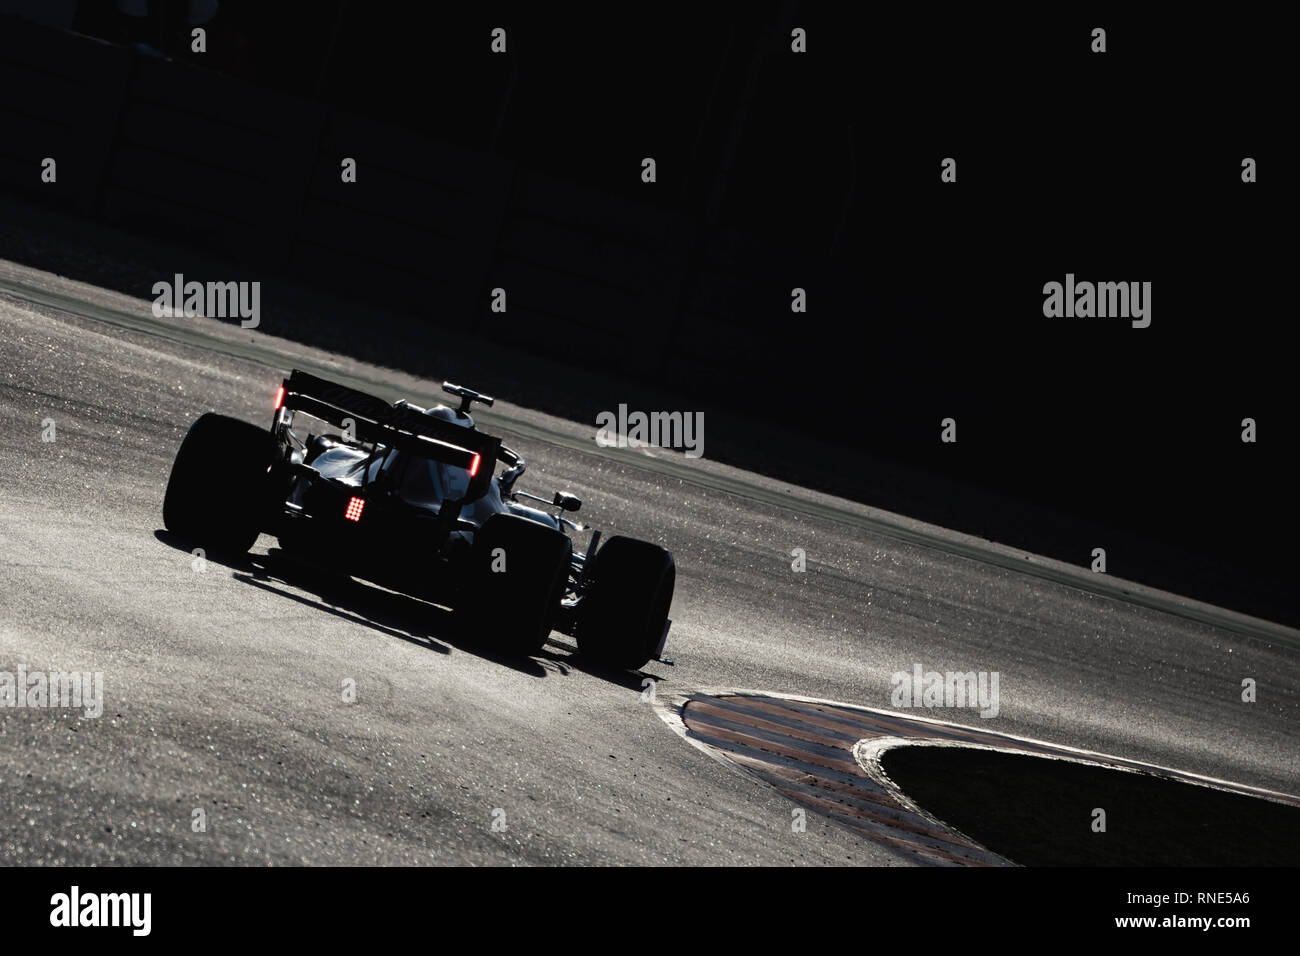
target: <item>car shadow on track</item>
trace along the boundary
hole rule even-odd
[[[554,632],[537,656],[557,668],[562,673],[575,670],[640,693],[645,689],[647,680],[656,684],[665,678],[643,670],[632,671],[608,668],[583,657],[578,653],[575,645],[557,639]]]
[[[640,671],[613,670],[583,659],[573,646],[551,637],[537,656],[524,658],[496,653],[456,628],[451,612],[437,604],[364,582],[293,557],[273,546],[265,555],[247,554],[236,557],[207,553],[203,560],[231,570],[233,579],[441,654],[450,654],[452,647],[539,679],[553,673],[563,677],[575,670],[638,692],[644,689],[646,678],[657,682],[663,678]],[[193,554],[192,543],[161,528],[153,533],[157,540],[177,550]],[[285,589],[310,592],[311,597]]]

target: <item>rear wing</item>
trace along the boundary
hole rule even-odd
[[[488,490],[501,444],[499,438],[434,418],[421,412],[395,406],[380,398],[295,369],[283,383],[283,393],[277,400],[277,426],[282,420],[281,409],[297,410],[344,429],[349,422],[357,438],[364,442],[383,445],[464,469],[471,475],[464,502],[476,500]]]

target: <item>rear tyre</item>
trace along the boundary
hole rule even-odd
[[[607,666],[620,669],[639,669],[657,655],[667,622],[675,584],[675,562],[670,552],[648,542],[617,536],[609,539],[598,551],[587,573],[590,579],[579,606],[576,625],[576,639],[581,654]]]
[[[550,632],[564,594],[571,565],[572,545],[569,538],[561,532],[516,515],[494,513],[475,534],[461,598],[455,612],[464,632],[484,636],[494,649],[510,655],[526,656],[539,652]]]
[[[230,417],[207,412],[192,425],[179,449],[170,475],[163,506],[164,526],[172,533],[218,553],[244,554],[254,545],[269,510],[268,472],[274,457],[274,440],[268,430]]]

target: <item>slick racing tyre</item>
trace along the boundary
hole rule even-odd
[[[274,454],[274,441],[268,430],[230,417],[209,413],[202,415],[189,430],[177,454],[168,483],[163,508],[164,525],[171,533],[216,552],[234,555],[246,553],[256,541],[268,508],[268,473]]]
[[[573,548],[566,534],[516,515],[494,513],[475,534],[464,581],[464,590],[455,610],[463,631],[483,638],[493,648],[505,654],[525,656],[539,652],[548,636],[566,590]]]
[[[600,548],[587,572],[591,577],[578,608],[576,638],[580,653],[607,666],[620,669],[638,669],[656,656],[666,627],[675,584],[675,563],[670,552],[648,542],[617,536],[611,538]]]

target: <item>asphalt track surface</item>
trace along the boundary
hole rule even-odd
[[[147,303],[0,262],[0,671],[102,671],[104,715],[53,709],[0,709],[0,861],[9,864],[915,864],[918,860],[810,813],[805,832],[792,832],[790,800],[685,743],[646,698],[642,675],[593,671],[558,633],[539,657],[505,661],[451,633],[445,612],[356,583],[336,582],[285,561],[265,535],[246,564],[194,566],[190,551],[161,532],[161,500],[173,455],[190,422],[208,409],[267,423],[276,384],[289,367],[303,367],[394,398],[433,401],[438,386],[208,319],[153,319]],[[890,709],[891,674],[912,669],[1000,672],[1000,715],[983,721],[974,710],[917,710],[917,714],[1289,793],[1300,792],[1300,633],[721,466],[705,459],[595,447],[593,429],[500,402],[479,424],[504,436],[530,463],[520,490],[577,492],[587,524],[663,543],[676,553],[678,578],[667,664],[649,664],[659,700],[704,689],[752,689]],[[1242,703],[1241,680],[1258,681],[1258,702]],[[806,550],[807,572],[791,571],[792,549]],[[56,441],[41,441],[43,420],[55,420]],[[194,810],[205,810],[206,830],[193,830]],[[342,700],[345,681],[355,681],[356,701]]]

